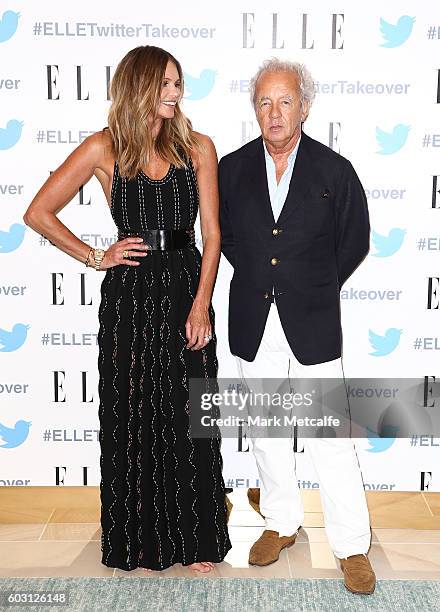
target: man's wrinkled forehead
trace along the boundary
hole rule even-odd
[[[300,95],[299,79],[295,73],[289,72],[264,72],[258,79],[256,85],[256,98],[259,102],[263,97],[270,97],[274,94],[278,96],[286,95],[290,95],[292,99]]]

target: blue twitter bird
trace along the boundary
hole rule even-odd
[[[0,328],[0,352],[12,352],[18,349],[23,345],[26,340],[27,336],[27,332],[30,327],[31,326],[19,323],[18,323],[13,326],[12,331],[8,331]]]
[[[0,150],[5,150],[13,147],[19,141],[22,132],[23,122],[13,119],[8,121],[5,128],[0,128]]]
[[[214,86],[217,74],[218,73],[210,69],[203,69],[201,72],[199,77],[194,77],[185,72],[184,77],[185,88],[190,92],[190,96],[185,96],[185,99],[192,100],[199,100],[205,98],[212,90]]]
[[[378,257],[388,257],[396,253],[402,245],[406,231],[406,230],[399,228],[392,228],[387,236],[379,234],[374,230],[372,230],[372,235],[373,243],[377,251],[371,255]]]
[[[381,46],[388,48],[398,47],[408,40],[409,36],[411,35],[415,18],[405,15],[400,17],[395,25],[392,24],[386,21],[382,18],[380,20],[380,29],[385,42]]]
[[[10,39],[15,33],[17,29],[18,25],[18,20],[21,14],[10,10],[4,12],[0,21],[0,42],[4,42]]]
[[[385,356],[389,354],[396,349],[399,343],[402,331],[395,328],[390,328],[386,331],[384,337],[377,334],[370,329],[369,332],[369,339],[371,346],[375,351],[369,354],[373,356]]]
[[[15,425],[14,428],[10,428],[0,423],[0,437],[6,444],[0,444],[0,447],[5,448],[13,448],[17,447],[23,443],[27,439],[29,432],[29,427],[33,423],[22,420],[18,420]]]
[[[16,224],[11,225],[9,231],[0,231],[0,253],[7,253],[11,252],[15,250],[23,243],[26,226],[22,224]]]
[[[382,452],[390,448],[395,441],[396,437],[399,427],[389,426],[388,425],[386,433],[385,431],[387,437],[379,437],[378,433],[366,428],[367,433],[367,437],[370,448],[366,449],[368,453],[369,452],[376,453]]]
[[[380,150],[375,153],[386,155],[394,154],[402,148],[406,142],[410,130],[410,126],[399,124],[393,128],[392,132],[386,132],[376,126],[376,139],[380,149]]]

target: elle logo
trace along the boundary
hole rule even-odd
[[[279,13],[271,13],[263,17],[256,17],[256,13],[247,13],[242,13],[242,48],[247,49],[251,49],[256,48],[257,32],[261,32],[261,24],[266,25],[266,34],[265,41],[270,44],[271,49],[286,49],[286,40],[291,40],[291,33],[293,25],[291,20]],[[328,20],[327,48],[340,50],[344,48],[344,40],[342,30],[344,22],[344,13],[331,13]],[[298,40],[300,49],[314,49],[316,40],[311,32],[308,13],[304,13],[298,17],[300,24],[300,40]]]

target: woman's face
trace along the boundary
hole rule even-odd
[[[169,60],[164,74],[159,106],[157,117],[164,119],[172,119],[174,115],[176,103],[180,100],[182,92],[182,85],[177,68],[172,61]]]

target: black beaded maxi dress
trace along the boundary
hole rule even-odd
[[[129,570],[139,567],[161,570],[179,562],[185,565],[202,561],[221,562],[231,546],[227,531],[225,497],[219,438],[203,439],[191,438],[189,420],[189,378],[217,377],[216,339],[212,304],[209,309],[213,338],[205,348],[195,351],[186,348],[185,326],[198,286],[202,255],[194,245],[182,249],[163,251],[149,251],[137,267],[121,265],[108,269],[102,283],[99,313],[100,434],[102,561],[103,565]],[[116,162],[111,194],[111,213],[120,233],[135,235],[146,230],[193,228],[198,212],[198,187],[193,165],[191,159],[183,170],[172,165],[163,180],[153,180],[141,171],[134,180],[121,177]]]

